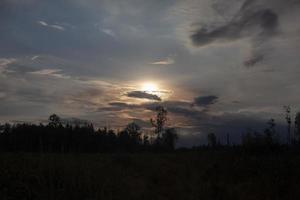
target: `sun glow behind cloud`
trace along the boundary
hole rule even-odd
[[[142,89],[144,92],[150,93],[154,93],[158,91],[159,89],[158,85],[152,82],[147,82],[143,84]]]
[[[144,92],[148,94],[155,95],[163,100],[169,99],[170,96],[172,92],[170,91],[172,90],[167,89],[165,84],[161,83],[162,82],[146,81],[148,82],[143,82],[140,87],[140,91]]]

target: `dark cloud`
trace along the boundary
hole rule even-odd
[[[101,107],[96,110],[99,112],[104,112],[102,111],[106,112],[109,111],[107,112],[114,111],[121,111],[129,109],[138,109],[144,107],[138,104],[129,104],[121,102],[110,102],[108,105],[108,106]]]
[[[79,105],[92,106],[90,107],[97,106],[98,104],[98,100],[103,94],[103,90],[98,88],[94,88],[90,87],[92,88],[83,88],[82,91],[74,93],[75,94],[72,94],[68,95],[64,98],[70,100],[74,103],[78,104]]]
[[[146,128],[151,128],[152,126],[150,122],[150,120],[146,121],[141,119],[135,119],[137,118],[133,119],[132,118],[132,122],[136,123],[137,124],[141,127]]]
[[[262,44],[267,46],[269,43],[269,39],[279,34],[279,29],[281,17],[292,9],[299,8],[300,0],[245,0],[236,14],[232,16],[227,17],[226,23],[218,26],[207,24],[200,24],[199,28],[192,32],[190,36],[193,45],[200,47],[218,42],[221,43],[234,41],[243,38],[252,38],[252,55],[243,62],[246,67],[251,67],[256,65],[263,61],[265,57],[264,55],[270,53],[268,52],[259,50]],[[216,0],[216,2],[212,4],[212,8],[225,19],[226,17],[226,12],[232,1],[220,1]]]
[[[53,102],[54,101],[56,102],[62,99],[59,96],[52,93],[53,94],[46,93],[48,92],[40,88],[36,88],[30,87],[32,88],[21,88],[17,90],[16,90],[14,95],[18,95],[21,100],[29,102],[40,103],[47,103],[49,104]]]
[[[155,111],[158,106],[161,106],[166,107],[169,112],[178,113],[183,113],[185,109],[190,109],[192,104],[191,102],[181,101],[164,101],[162,102],[158,102],[148,103],[142,104],[142,107],[147,109],[150,110]]]
[[[194,101],[194,105],[201,106],[208,106],[212,104],[216,103],[216,102],[218,98],[219,97],[215,96],[211,95],[212,96],[200,96],[195,98]]]
[[[212,28],[202,27],[197,30],[190,36],[192,41],[194,45],[199,46],[204,46],[217,41],[225,42],[230,41],[236,40],[249,35],[249,34],[253,34],[250,29],[259,28],[259,33],[267,37],[275,34],[276,29],[278,26],[278,15],[274,11],[270,9],[252,10],[242,9],[238,15],[226,24],[220,27]]]
[[[161,101],[161,99],[158,95],[152,94],[150,94],[144,91],[130,91],[132,92],[128,92],[127,95],[129,97],[135,98],[146,99],[152,100]]]
[[[172,126],[178,127],[178,132],[180,136],[179,146],[189,146],[203,144],[207,142],[206,135],[211,132],[215,133],[220,141],[225,144],[227,135],[229,133],[231,142],[236,144],[241,142],[242,135],[246,133],[249,129],[257,131],[262,133],[267,126],[267,121],[269,120],[263,118],[246,114],[238,113],[224,113],[220,115],[214,115],[205,111],[199,110],[195,107],[191,107],[191,102],[173,101],[165,101],[163,102],[158,102],[138,104],[130,104],[119,102],[114,102],[110,103],[111,108],[108,110],[117,110],[119,111],[129,109],[144,109],[154,111],[156,107],[160,105],[165,106],[171,116],[179,116],[186,117],[185,126],[176,126],[176,122],[174,120]],[[283,134],[279,134],[284,131],[284,126],[279,123],[276,126],[278,133],[277,137],[283,141],[284,139]],[[209,98],[205,101],[207,104]],[[195,142],[196,137],[198,141]],[[213,99],[212,97],[209,99]]]
[[[153,102],[149,103],[133,104],[129,104],[121,102],[111,102],[108,107],[99,108],[98,110],[99,112],[104,111],[120,111],[130,109],[142,109],[146,110],[155,111],[158,106],[162,106],[166,108],[168,112],[179,116],[184,116],[190,118],[200,119],[205,112],[206,111],[198,110],[192,107],[192,102],[178,101],[164,101],[162,102]]]
[[[119,102],[113,102],[109,103],[109,104],[113,110],[118,110],[131,109],[135,109],[140,108],[143,106],[136,104],[130,104]]]
[[[84,125],[92,122],[89,121],[89,120],[77,118],[71,117],[73,118],[62,118],[61,120],[63,124],[76,125]]]
[[[258,54],[257,51],[262,44],[268,45],[269,39],[277,35],[278,35],[280,17],[284,8],[292,7],[297,2],[290,0],[286,1],[276,0],[272,1],[268,0],[256,1],[258,0],[245,0],[237,13],[229,20],[224,24],[217,26],[205,24],[200,26],[197,30],[193,32],[190,36],[193,45],[200,47],[218,42],[224,43],[225,42],[229,42],[248,37],[252,39],[252,55],[243,62],[246,67],[252,67],[264,60],[265,56],[263,55],[269,52],[260,51]],[[226,13],[226,10],[220,10],[218,7],[217,12]],[[219,4],[226,4],[223,2],[219,2]]]
[[[131,105],[126,103],[120,102],[112,102],[110,103],[109,104],[109,105],[117,107],[127,107]]]
[[[268,126],[267,121],[269,120],[261,118],[238,113],[234,113],[230,114],[227,113],[219,116],[203,115],[202,119],[193,122],[193,126],[186,128],[179,128],[179,133],[183,132],[186,134],[180,135],[179,146],[190,146],[202,144],[207,144],[207,133],[214,133],[218,139],[221,143],[226,144],[227,140],[227,135],[229,135],[231,145],[241,143],[242,136],[248,132],[249,130],[258,132],[263,134],[263,132]],[[281,123],[276,122],[276,130],[277,134],[275,136],[278,140],[284,142],[285,140],[285,125]]]
[[[252,67],[259,63],[263,61],[265,56],[263,55],[254,55],[248,59],[244,61],[244,65],[247,67]]]
[[[169,110],[167,111],[176,112],[176,110],[180,110],[177,108],[191,108],[191,102],[177,101],[163,101],[161,102],[142,103],[140,104],[130,104],[122,102],[113,102],[109,103],[109,106],[115,108],[115,109],[118,108],[119,110],[128,109],[145,109],[153,111],[155,111],[158,106],[163,106],[167,108]],[[102,109],[103,108],[100,108],[100,112]]]

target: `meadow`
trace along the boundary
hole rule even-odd
[[[245,153],[233,150],[210,150],[200,150],[178,151],[166,153],[141,152],[137,153],[91,153],[87,154],[23,153],[0,153],[0,199],[60,200],[64,199],[83,200],[103,199],[107,200],[118,199],[137,199],[162,200],[173,199],[228,199],[232,200],[239,199],[247,200],[270,199],[300,199],[300,152],[284,151],[276,153]]]

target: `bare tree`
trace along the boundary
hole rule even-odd
[[[291,140],[291,109],[289,105],[288,106],[284,106],[285,113],[285,117],[287,124],[287,144],[290,144]]]
[[[176,132],[176,129],[172,128],[168,128],[162,135],[163,144],[166,148],[170,150],[174,150],[175,148],[176,141],[178,140],[178,136]]]
[[[155,119],[151,118],[150,121],[152,125],[155,129],[155,134],[156,134],[158,139],[160,139],[164,130],[164,127],[167,121],[167,110],[162,106],[158,106],[156,109],[156,114],[157,112]]]
[[[297,139],[299,143],[300,137],[300,112],[297,112],[295,119],[295,136],[297,136]]]
[[[275,128],[276,124],[274,119],[272,117],[268,122],[267,124],[269,125],[269,129],[272,134],[275,134],[276,132]]]
[[[212,147],[215,147],[217,144],[217,138],[215,134],[213,133],[209,133],[207,136],[208,141],[208,145]]]
[[[231,145],[230,140],[230,135],[231,134],[227,133],[226,138],[226,142],[227,146],[230,146]]]

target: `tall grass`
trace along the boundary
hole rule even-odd
[[[186,152],[158,154],[150,153],[128,154],[30,154],[6,153],[0,154],[0,199],[33,199],[41,199],[58,200],[63,199],[82,200],[103,199],[107,200],[116,199],[151,199],[155,200],[172,199],[241,199],[245,200],[256,199],[300,199],[300,155],[284,153],[275,155],[247,155],[218,151],[204,151],[202,152]]]

